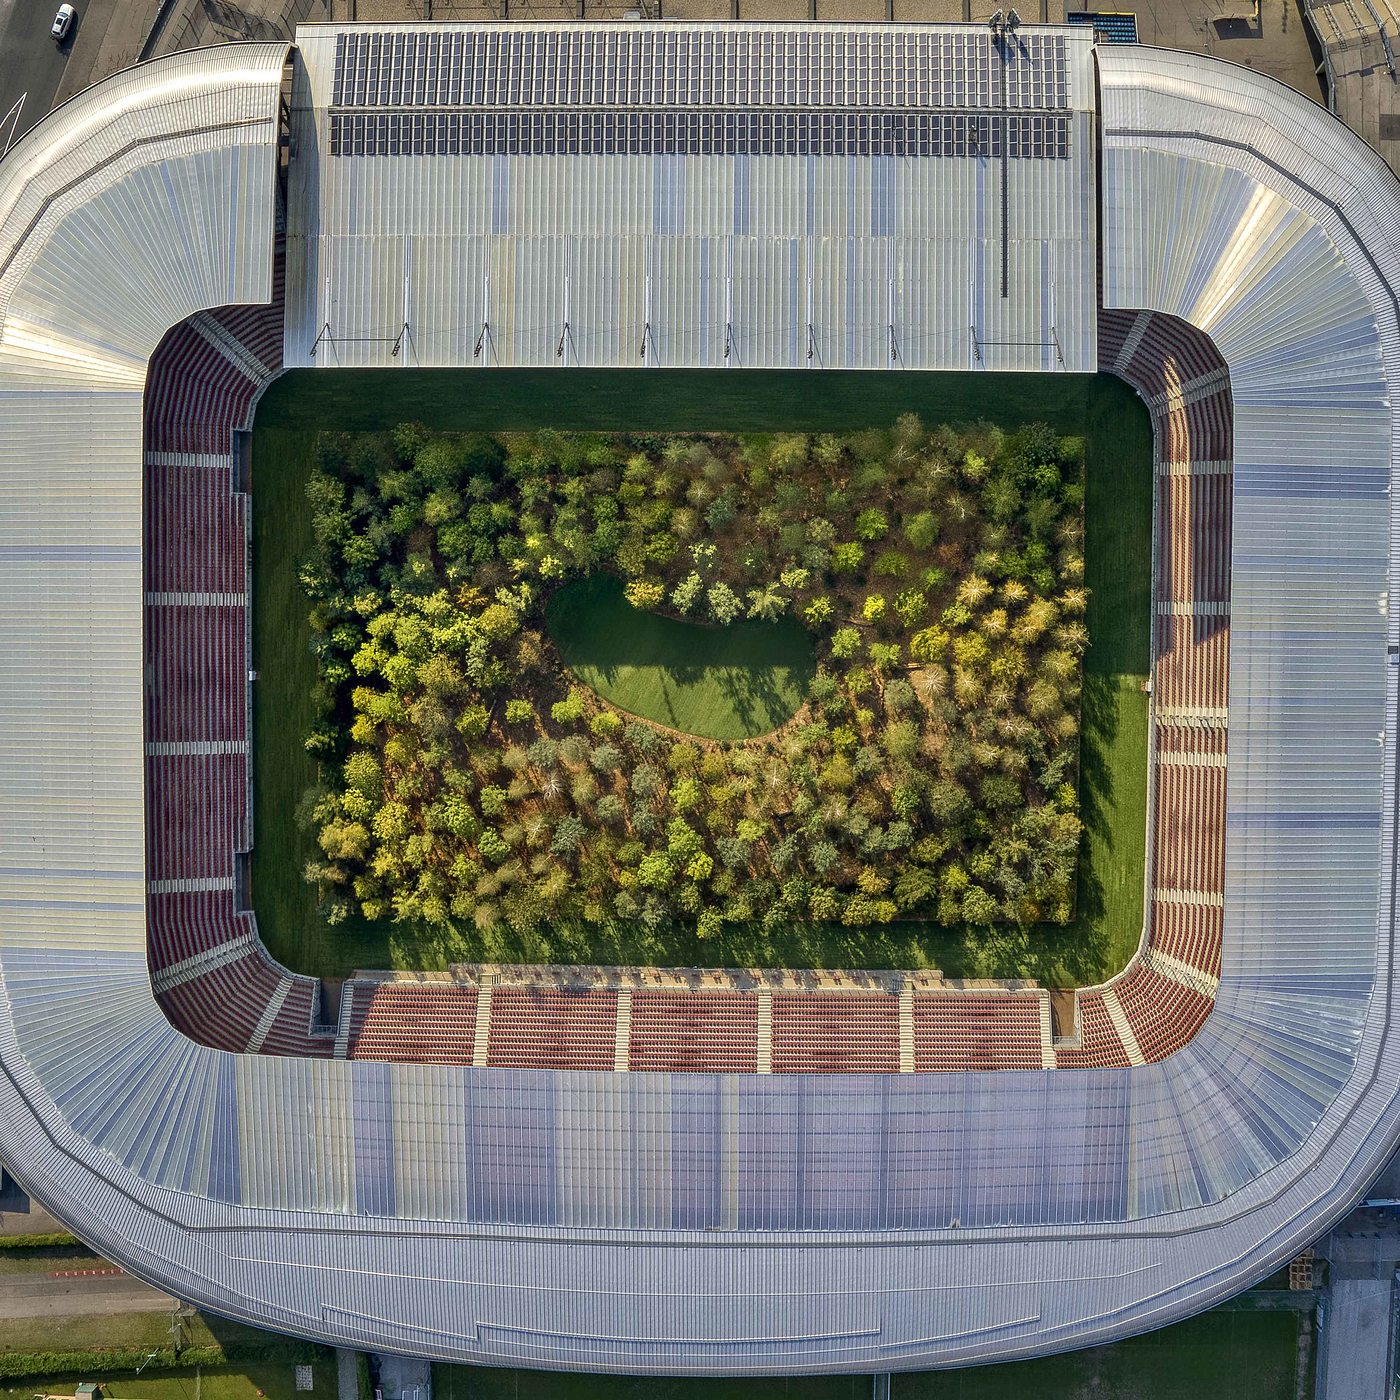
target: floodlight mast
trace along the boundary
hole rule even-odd
[[[483,285],[483,317],[480,331],[473,350],[473,357],[479,359],[490,333],[489,311],[490,305],[490,275],[489,270],[484,274]]]

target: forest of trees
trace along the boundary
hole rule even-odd
[[[930,430],[908,415],[891,428],[843,436],[441,435],[407,424],[388,434],[323,434],[308,489],[316,546],[300,569],[319,666],[318,721],[305,739],[321,778],[304,796],[297,819],[316,832],[321,855],[305,869],[332,923],[349,915],[528,929],[552,918],[694,920],[702,937],[726,921],[879,923],[903,915],[977,924],[1071,919],[1080,827],[1077,796],[1079,686],[1085,633],[1082,444],[1035,425],[1010,435],[989,424]],[[722,627],[739,618],[798,617],[813,635],[819,663],[807,702],[789,724],[756,740],[724,745],[677,734],[617,711],[567,677],[543,626],[545,600],[562,582],[599,569],[621,576],[631,604]]]

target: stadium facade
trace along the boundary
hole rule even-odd
[[[1186,1316],[1263,1276],[1346,1210],[1400,1139],[1400,1035],[1393,1027],[1398,630],[1390,597],[1400,304],[1400,186],[1377,156],[1323,111],[1270,80],[1223,63],[1032,26],[1007,39],[959,26],[306,27],[294,46],[250,44],[166,58],[108,79],[45,118],[0,163],[0,640],[0,1157],[21,1183],[108,1257],[184,1299],[264,1326],[350,1345],[504,1365],[647,1372],[883,1371],[1001,1359],[1101,1341]],[[267,960],[237,903],[232,851],[247,844],[246,806],[207,843],[195,818],[247,785],[247,717],[207,704],[214,681],[160,668],[190,616],[246,661],[236,511],[225,549],[180,535],[177,503],[236,484],[233,438],[261,384],[281,365],[618,365],[1116,371],[1138,384],[1157,422],[1159,553],[1155,770],[1179,846],[1148,883],[1148,940],[1123,982],[1084,997],[1114,1054],[1047,1054],[1043,1067],[875,1074],[650,1072],[346,1059],[337,1037],[317,1036],[313,992]],[[1187,1033],[1144,1045],[1136,1006],[1193,993]],[[217,1016],[238,987],[255,989],[250,1022],[201,1044],[177,1027]],[[172,356],[190,365],[187,394],[159,376]],[[199,941],[223,900],[234,935]]]

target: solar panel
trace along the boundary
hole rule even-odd
[[[1068,159],[1070,150],[1070,117],[1038,113],[1003,117],[990,114],[772,112],[398,112],[329,114],[331,156],[553,154],[603,155],[626,154],[889,156],[1001,156],[1004,148],[1011,159]]]
[[[1069,104],[1068,60],[1064,36],[1038,34],[1008,38],[1002,51],[988,32],[960,33],[704,30],[667,28],[622,31],[488,30],[472,33],[369,31],[337,36],[332,106],[556,107],[589,106],[976,108],[1066,109]]]

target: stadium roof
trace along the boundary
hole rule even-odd
[[[1084,36],[1028,27],[1029,71],[1006,89],[1028,115],[1068,114],[1067,136],[1010,156],[1009,305],[1000,307],[998,221],[976,222],[1004,163],[967,147],[973,119],[999,115],[999,72],[983,32],[953,27],[564,26],[529,31],[409,25],[382,37],[356,28],[304,28],[290,179],[286,356],[385,364],[406,321],[413,363],[470,363],[481,310],[503,363],[552,363],[565,319],[580,363],[637,363],[638,295],[653,287],[657,363],[716,364],[715,315],[686,308],[687,268],[736,266],[742,363],[804,363],[803,338],[815,333],[823,363],[877,365],[891,324],[907,364],[966,368],[964,320],[986,341],[1033,341],[986,365],[1044,367],[1048,325],[1074,369],[1096,365],[1093,257],[1101,257],[1104,306],[1168,312],[1208,332],[1228,363],[1235,413],[1235,527],[1224,953],[1216,1006],[1193,1043],[1162,1062],[1123,1069],[914,1075],[682,1075],[531,1071],[230,1054],[191,1043],[164,1020],[147,973],[143,790],[141,403],[146,364],[166,329],[203,308],[271,299],[284,45],[249,44],[164,58],[101,83],[38,124],[0,164],[0,1122],[0,1154],[22,1183],[108,1257],[187,1300],[279,1330],[381,1349],[492,1363],[661,1373],[882,1370],[983,1361],[1090,1343],[1179,1318],[1259,1278],[1343,1212],[1396,1144],[1400,1038],[1393,1027],[1397,626],[1389,606],[1400,192],[1381,160],[1322,110],[1259,75],[1195,56],[1110,46],[1095,53],[1103,107],[1095,117]],[[558,123],[594,104],[603,154],[568,153],[585,132]],[[758,102],[791,115],[790,139],[737,123]],[[875,305],[818,301],[874,276]],[[1095,248],[1093,140],[1102,143],[1102,230]],[[591,207],[583,161],[616,183]],[[542,74],[538,90],[499,85],[501,70]],[[724,117],[694,137],[678,116]],[[909,269],[947,265],[956,276],[922,281]]]
[[[621,26],[617,24],[546,26],[303,27],[297,39],[305,67],[293,92],[286,365],[492,365],[1089,370],[1095,369],[1093,77],[1090,36],[1063,29],[1028,29],[1003,64],[987,29],[951,26]]]

